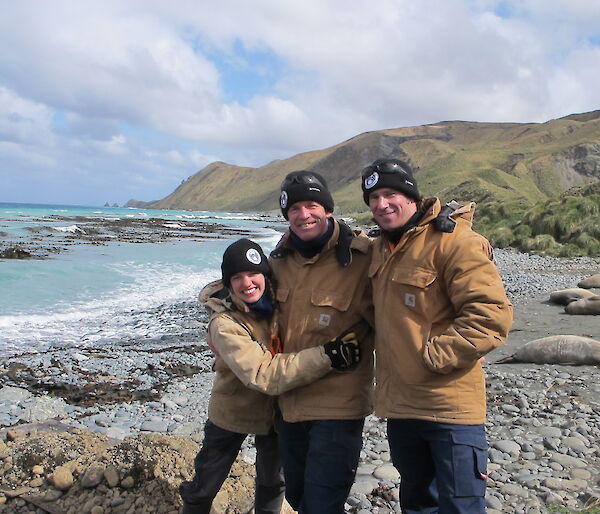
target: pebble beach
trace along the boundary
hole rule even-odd
[[[162,325],[163,333],[155,338],[149,325],[147,335],[99,347],[52,349],[44,352],[10,356],[0,362],[0,512],[106,513],[111,512],[178,512],[176,485],[192,473],[192,459],[201,441],[213,373],[211,369],[213,357],[205,342],[206,315],[195,301],[155,307],[150,314],[132,312],[130,321],[138,334],[145,332],[142,324],[151,318]],[[600,504],[600,385],[597,366],[540,365],[527,363],[493,364],[498,359],[510,355],[528,341],[549,335],[568,334],[585,336],[600,340],[599,316],[570,316],[559,306],[548,303],[549,292],[575,286],[581,280],[600,271],[600,260],[587,258],[555,259],[496,249],[494,256],[515,309],[515,322],[507,344],[489,355],[484,363],[488,387],[488,439],[490,444],[487,500],[488,512],[541,513],[553,505],[575,510]],[[400,512],[398,497],[398,474],[391,464],[384,421],[372,415],[366,419],[360,467],[347,504],[347,512],[370,513]],[[97,459],[77,449],[68,460],[41,456],[34,474],[32,462],[17,458],[28,442],[42,445],[44,440],[60,446],[60,437],[96,439],[106,446]],[[217,503],[226,512],[243,512],[232,505],[252,490],[253,439],[248,438],[230,483]],[[160,448],[159,456],[172,456],[168,465],[159,466],[154,461],[135,473],[124,456],[125,449],[144,455],[142,448]],[[55,468],[68,463],[75,485],[62,490],[56,486]],[[94,466],[100,480],[81,482]],[[151,491],[148,484],[160,480]]]

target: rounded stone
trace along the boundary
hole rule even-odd
[[[529,495],[528,490],[520,486],[513,484],[505,484],[500,488],[500,492],[505,495],[516,496],[523,498],[527,498]]]
[[[587,447],[587,444],[581,439],[577,437],[566,437],[562,439],[562,444],[570,449],[582,451]]]
[[[109,465],[104,471],[104,477],[109,487],[116,487],[119,483],[119,475],[118,471],[115,466]]]
[[[544,437],[557,438],[562,436],[562,431],[560,428],[549,426],[543,426],[538,428],[538,433]]]
[[[351,494],[354,495],[365,494],[363,495],[371,494],[374,489],[378,487],[378,481],[373,478],[363,478],[361,479],[357,479],[352,486],[351,490]]]
[[[70,470],[63,466],[58,466],[54,471],[50,477],[51,482],[53,483],[54,487],[62,491],[68,490],[73,484],[74,480],[73,476]]]
[[[373,476],[379,479],[384,480],[388,480],[392,481],[396,480],[400,477],[399,473],[395,467],[391,464],[388,464],[377,467],[373,473]]]
[[[502,511],[503,505],[501,501],[496,497],[491,495],[486,497],[486,506],[490,509],[494,509],[500,511]]]
[[[104,476],[104,468],[96,465],[88,468],[84,473],[81,479],[81,486],[84,488],[95,488],[101,483]]]
[[[576,468],[571,471],[571,477],[574,479],[589,480],[592,476],[592,474],[586,469]]]
[[[134,487],[135,483],[135,482],[132,476],[126,476],[121,482],[121,487],[125,488],[126,489],[130,489]]]
[[[504,453],[506,453],[514,457],[518,457],[521,449],[521,446],[517,443],[513,441],[507,440],[500,440],[492,443],[492,447]]]

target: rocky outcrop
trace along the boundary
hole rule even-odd
[[[566,165],[576,173],[585,178],[595,181],[600,181],[600,142],[593,142],[589,143],[584,143],[571,147],[563,153]]]
[[[0,259],[29,259],[33,257],[31,252],[25,249],[18,247],[10,247],[0,251]]]
[[[191,478],[193,471],[193,460],[199,448],[199,444],[188,438],[155,434],[143,434],[130,437],[118,444],[106,437],[92,432],[54,425],[54,431],[38,431],[34,424],[4,433],[5,440],[0,439],[0,512],[15,512],[19,506],[29,505],[34,512],[38,507],[45,512],[65,514],[144,513],[176,514],[180,507],[178,487],[182,480]],[[248,511],[252,505],[254,483],[253,466],[239,459],[215,501],[215,509],[219,512],[239,513]]]

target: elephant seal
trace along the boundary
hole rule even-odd
[[[600,315],[600,295],[595,295],[590,297],[585,298],[574,301],[566,305],[565,310],[568,314],[577,315]]]
[[[578,283],[578,287],[587,289],[594,288],[600,288],[600,273],[596,274],[595,274],[588,278],[583,280]]]
[[[591,338],[572,335],[557,335],[534,340],[527,343],[512,355],[494,362],[493,364],[509,363],[516,362],[523,362],[540,364],[589,365],[600,365],[600,342]]]
[[[573,301],[588,297],[595,296],[595,293],[587,289],[579,288],[570,288],[568,289],[560,290],[552,292],[549,299],[551,303],[562,305],[566,305]]]

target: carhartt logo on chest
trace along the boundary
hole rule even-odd
[[[320,314],[319,319],[319,325],[322,326],[329,326],[331,321],[331,315],[329,314]]]
[[[405,305],[412,307],[416,307],[416,298],[415,294],[409,293],[405,293],[404,300]]]

